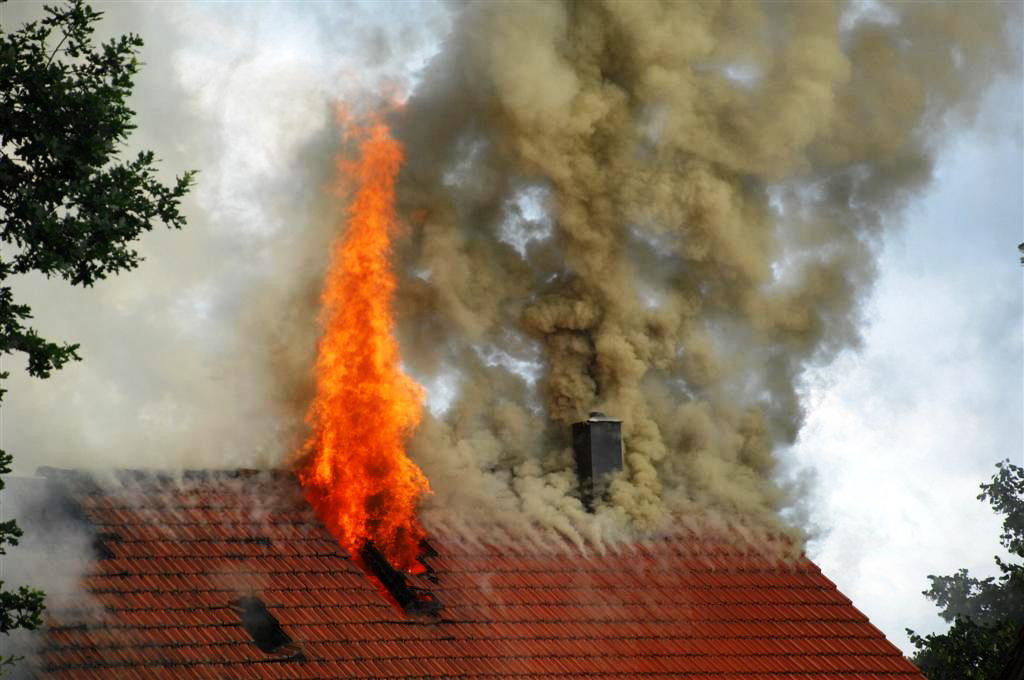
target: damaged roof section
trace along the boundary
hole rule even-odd
[[[76,473],[47,471],[92,524],[105,543],[83,580],[84,589],[99,606],[86,610],[50,610],[45,642],[35,663],[39,675],[74,678],[159,677],[554,677],[695,676],[783,678],[921,678],[920,674],[808,559],[785,563],[723,540],[686,534],[613,553],[582,556],[465,544],[452,536],[430,536],[425,573],[385,587],[392,593],[430,594],[441,606],[418,602],[426,611],[401,611],[339,546],[314,517],[291,473],[195,473],[178,479],[127,473],[116,490],[99,487]]]

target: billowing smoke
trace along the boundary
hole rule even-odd
[[[1015,61],[1005,29],[1019,18],[1019,7],[992,3],[516,2],[450,6],[365,5],[104,5],[103,34],[139,31],[147,42],[135,104],[140,129],[132,144],[158,152],[168,176],[199,168],[184,232],[155,231],[142,241],[143,268],[81,292],[57,282],[25,280],[17,293],[36,310],[42,336],[82,342],[83,361],[42,382],[23,377],[14,361],[3,412],[4,443],[22,474],[38,465],[172,468],[279,465],[298,448],[309,398],[319,288],[329,242],[338,232],[342,207],[326,192],[338,143],[332,108],[340,99],[355,113],[412,94],[390,117],[407,157],[399,186],[398,313],[405,366],[427,385],[433,409],[409,447],[435,492],[424,504],[428,526],[537,526],[577,540],[609,536],[631,527],[659,528],[675,515],[770,525],[793,500],[780,473],[777,451],[793,440],[801,424],[800,373],[857,342],[858,305],[872,282],[874,253],[906,198],[929,179],[931,146],[946,129],[969,119],[979,91]],[[627,466],[593,516],[585,513],[576,493],[567,425],[596,408],[623,419]],[[6,3],[0,10],[7,31],[40,8]]]
[[[912,192],[929,180],[934,136],[971,115],[971,104],[995,74],[1013,63],[1005,30],[1009,5],[919,2],[895,4],[633,2],[629,1],[471,3],[460,15],[450,39],[398,121],[408,157],[401,194],[411,236],[401,255],[406,274],[401,311],[407,360],[413,369],[458,385],[447,411],[421,427],[413,447],[437,494],[428,506],[435,522],[494,517],[471,508],[493,508],[577,538],[614,526],[658,527],[679,515],[710,516],[744,524],[771,524],[792,500],[780,479],[776,449],[794,441],[803,419],[799,385],[802,371],[858,342],[859,303],[872,282],[880,235]],[[592,522],[569,492],[574,484],[567,425],[597,408],[623,419],[627,469],[611,486],[609,501]]]

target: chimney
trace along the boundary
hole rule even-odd
[[[574,423],[572,427],[573,446],[582,498],[586,508],[592,511],[595,500],[602,497],[606,489],[608,475],[622,469],[623,465],[621,430],[621,421],[608,417],[602,412],[594,411],[589,414],[589,418],[585,421]]]

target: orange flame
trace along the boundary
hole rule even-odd
[[[369,539],[397,570],[421,571],[417,558],[425,533],[415,514],[419,497],[430,490],[423,472],[404,454],[404,442],[421,418],[424,390],[402,371],[391,310],[396,281],[390,265],[391,237],[395,227],[394,184],[404,153],[383,122],[376,122],[361,130],[360,159],[354,163],[341,158],[337,163],[343,179],[358,187],[349,209],[347,230],[334,246],[321,298],[323,335],[319,342],[316,364],[316,396],[306,418],[312,430],[298,474],[306,497],[326,526],[355,560]]]

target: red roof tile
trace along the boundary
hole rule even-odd
[[[437,581],[412,576],[417,586],[431,590],[444,606],[437,618],[408,618],[390,605],[311,514],[290,474],[199,473],[179,484],[141,475],[129,476],[122,490],[105,492],[72,473],[53,473],[95,528],[112,556],[98,559],[82,582],[97,606],[90,611],[50,611],[46,638],[37,662],[40,673],[61,677],[329,678],[346,677],[674,677],[842,679],[923,678],[807,558],[783,563],[765,552],[718,537],[687,534],[603,554],[567,556],[530,550],[468,545],[451,536],[430,537],[436,556],[425,558]],[[231,602],[249,593],[257,595],[303,653],[300,659],[277,660],[257,648]]]

